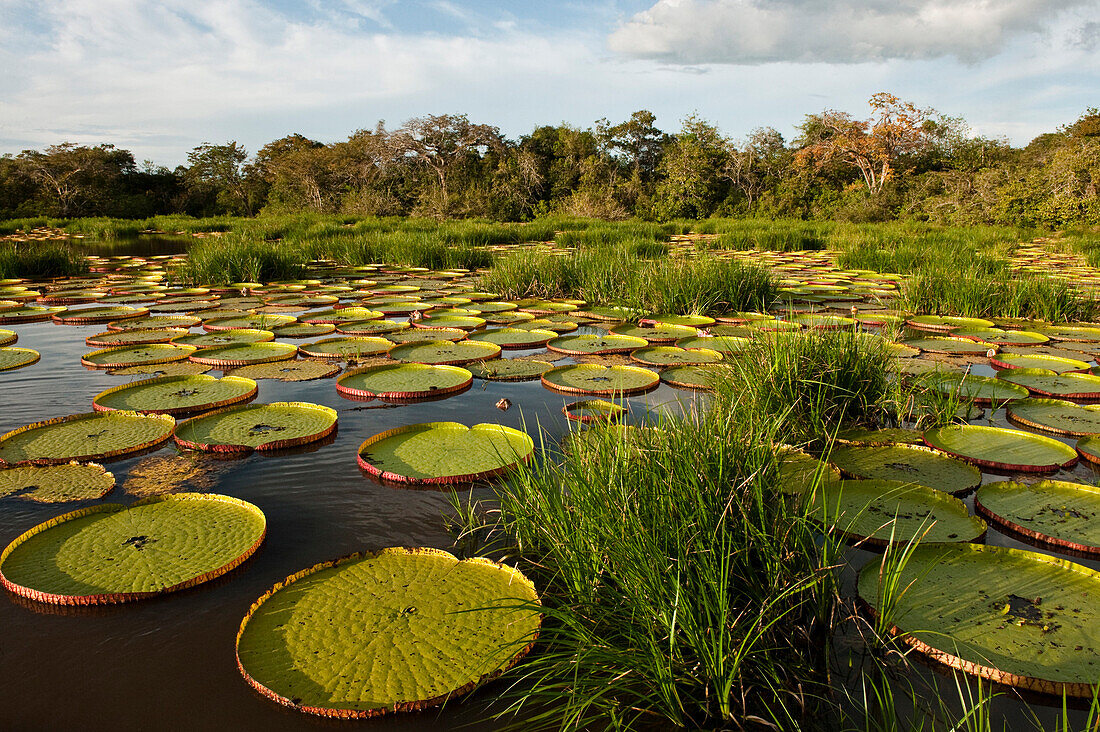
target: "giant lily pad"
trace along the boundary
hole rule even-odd
[[[329,435],[336,429],[337,417],[335,410],[324,406],[301,402],[276,402],[268,404],[255,404],[223,408],[182,422],[176,430],[175,438],[177,443],[185,448],[225,453],[242,453],[254,450],[271,450],[289,448],[320,440]]]
[[[393,344],[416,343],[445,340],[454,342],[466,339],[469,334],[465,330],[444,328],[426,329],[410,328],[388,333],[383,336]]]
[[[172,435],[175,419],[165,415],[143,415],[132,412],[91,412],[66,416],[29,424],[0,436],[0,466],[9,465],[32,464],[44,465],[112,458],[140,451],[161,444]]]
[[[952,667],[1001,683],[1040,692],[1092,698],[1100,675],[1100,643],[1093,639],[1100,620],[1100,574],[1077,564],[1034,552],[977,544],[929,544],[915,548],[902,567],[895,571],[873,559],[859,572],[858,594],[877,613],[888,612],[888,622],[908,645]],[[888,593],[880,592],[884,582],[895,588]]]
[[[138,412],[178,415],[210,410],[241,403],[256,398],[257,384],[250,379],[228,376],[220,379],[207,375],[183,375],[158,377],[108,389],[96,396],[93,401],[93,408],[98,411],[128,410]]]
[[[172,328],[189,328],[203,322],[195,316],[176,315],[174,316],[150,316],[113,321],[107,324],[108,330],[120,331],[125,330]]]
[[[953,373],[936,375],[927,379],[927,384],[940,393],[955,395],[982,404],[1004,403],[1011,400],[1026,399],[1030,393],[1026,388],[1000,379],[969,374],[960,374]]]
[[[194,334],[186,334],[172,339],[172,343],[181,343],[201,348],[216,346],[249,343],[268,342],[274,340],[275,335],[272,331],[242,328]]]
[[[1058,341],[1090,343],[1100,343],[1100,328],[1092,327],[1061,325],[1050,325],[1042,328],[1041,333],[1048,336],[1053,340]]]
[[[518,570],[480,558],[462,560],[436,549],[389,548],[377,553],[355,555],[318,565],[288,577],[254,603],[242,623],[237,638],[237,663],[246,680],[264,695],[284,705],[325,717],[355,718],[422,709],[454,699],[518,663],[534,643],[541,621],[535,587]]]
[[[175,362],[163,364],[147,364],[109,370],[108,373],[112,375],[133,376],[137,375],[152,376],[177,376],[206,373],[211,370],[211,366],[188,361],[184,362]]]
[[[1066,436],[1084,436],[1100,434],[1100,405],[1086,406],[1078,405],[1068,401],[1053,399],[1031,398],[1013,403],[1007,410],[1007,416],[1011,422],[1049,433]]]
[[[1048,369],[1021,368],[1001,370],[996,377],[1024,387],[1031,392],[1041,396],[1056,397],[1071,400],[1089,401],[1100,400],[1100,377],[1093,374],[1069,373],[1058,374]]]
[[[972,425],[954,425],[927,430],[924,435],[925,443],[938,450],[986,468],[1026,472],[1043,472],[1071,466],[1077,462],[1077,454],[1072,448],[1054,439],[1018,430]]]
[[[32,349],[17,347],[0,347],[0,372],[5,371],[12,370],[32,365],[40,360],[40,353]]]
[[[660,373],[660,380],[676,388],[710,391],[715,389],[718,382],[729,373],[728,368],[710,365],[684,365],[682,366],[671,366]]]
[[[446,314],[437,314],[433,311],[429,316],[413,321],[414,327],[428,329],[456,329],[470,331],[482,328],[486,325],[485,319],[470,315]]]
[[[87,308],[76,310],[68,310],[52,316],[53,321],[61,324],[78,325],[98,323],[106,323],[112,321],[141,317],[148,315],[149,309],[118,305]]]
[[[572,355],[592,355],[625,353],[647,346],[648,342],[643,338],[613,334],[602,335],[590,334],[565,335],[555,338],[547,343],[547,348],[552,351]]]
[[[814,495],[813,506],[814,514],[854,540],[881,547],[894,543],[907,543],[916,538],[929,542],[956,542],[975,541],[986,533],[986,524],[982,519],[971,515],[963,502],[947,493],[922,485],[892,480],[848,480],[822,484]]]
[[[792,446],[781,446],[777,454],[777,468],[776,479],[781,492],[791,495],[807,493],[815,484],[819,486],[836,483],[841,480],[841,473],[830,464]]]
[[[42,503],[55,503],[98,499],[110,492],[115,486],[114,476],[102,466],[95,463],[74,463],[61,465],[16,467],[0,470],[0,498],[13,495],[19,498]]]
[[[997,347],[991,343],[961,338],[943,337],[926,337],[928,338],[908,339],[899,342],[905,346],[926,352],[953,355],[975,355],[984,354],[991,350],[995,351]]]
[[[384,338],[376,337],[362,337],[345,336],[320,340],[313,343],[302,344],[298,350],[301,355],[312,358],[339,359],[343,360],[384,354],[393,346],[392,342]]]
[[[269,379],[290,382],[306,381],[330,377],[338,373],[342,369],[339,364],[315,360],[294,360],[251,364],[236,368],[231,371],[231,375],[252,379]]]
[[[42,306],[25,306],[22,307],[0,311],[0,325],[48,320],[53,315],[67,310],[64,306],[54,306],[50,307]]]
[[[13,331],[6,329],[0,329],[0,347],[14,344],[18,339],[18,335]]]
[[[289,324],[272,327],[271,333],[281,338],[312,338],[327,335],[337,330],[336,326],[332,324],[320,324],[295,322]],[[352,334],[359,334],[349,331],[345,331],[341,328],[341,332]],[[372,330],[371,334],[380,331]]]
[[[408,363],[394,364],[390,363],[371,366],[350,370],[337,379],[336,386],[338,392],[347,397],[362,399],[378,398],[387,399],[420,399],[447,395],[465,390],[472,382],[471,371],[455,366]]]
[[[396,345],[387,353],[390,358],[405,362],[446,365],[457,365],[499,358],[501,351],[500,345],[489,343],[464,340],[459,342],[441,341],[433,341]]]
[[[1051,340],[1045,335],[1029,331],[1007,331],[995,328],[979,328],[975,329],[954,331],[952,336],[986,342],[998,346],[1022,346],[1043,345]]]
[[[494,381],[523,381],[539,379],[542,374],[554,367],[552,363],[538,360],[500,358],[495,360],[472,363],[468,365],[468,369],[476,378]]]
[[[266,523],[263,513],[253,505],[234,498],[213,494],[188,493],[153,497],[129,505],[103,504],[67,513],[37,526],[15,539],[0,555],[0,583],[14,593],[41,602],[70,605],[88,605],[125,602],[147,598],[198,585],[232,570],[254,553],[264,538]]]
[[[960,460],[949,457],[922,446],[899,444],[882,446],[860,445],[843,445],[834,447],[829,458],[830,462],[847,474],[856,478],[891,480],[919,484],[957,495],[967,493],[981,484],[981,471]]]
[[[990,328],[996,325],[991,321],[978,318],[924,315],[910,318],[905,323],[913,329],[934,332],[949,332],[961,329]]]
[[[343,308],[313,312],[301,318],[303,322],[314,324],[337,324],[355,321],[378,320],[384,317],[382,312],[362,307],[347,307]]]
[[[990,362],[994,367],[999,369],[1038,368],[1050,370],[1057,373],[1078,372],[1087,372],[1089,368],[1089,363],[1080,360],[1040,354],[1029,354],[1003,353],[991,358]]]
[[[543,385],[554,391],[570,394],[582,394],[598,396],[620,396],[645,392],[655,388],[661,379],[659,375],[645,368],[618,365],[610,366],[595,364],[575,364],[557,367],[543,373],[541,380]]]
[[[689,326],[661,323],[650,326],[645,326],[630,324],[621,324],[610,329],[612,333],[645,339],[649,344],[670,344],[681,338],[695,337],[697,333],[697,328]]]
[[[469,340],[494,343],[505,349],[516,349],[539,348],[558,336],[554,331],[538,329],[502,328],[471,334]]]
[[[565,405],[562,410],[568,419],[578,421],[585,424],[596,422],[608,422],[621,419],[627,411],[624,406],[601,399],[587,399]]]
[[[710,349],[702,348],[685,349],[677,346],[651,346],[635,350],[630,355],[630,359],[638,363],[649,366],[694,365],[712,364],[722,361],[723,357],[722,353]]]
[[[115,369],[138,365],[164,364],[185,360],[197,350],[194,346],[170,343],[152,343],[140,345],[100,349],[82,355],[81,362],[86,366],[98,369]]]
[[[975,510],[996,525],[1022,535],[1040,544],[1093,555],[1100,554],[1100,488],[1061,481],[1041,481],[1031,484],[1006,481],[983,485],[975,495]]]
[[[107,331],[89,336],[85,340],[86,345],[92,347],[112,347],[166,343],[174,339],[188,334],[187,329],[177,328],[168,328],[164,329],[142,329],[119,331]],[[182,340],[178,342],[188,342]]]
[[[190,356],[190,360],[197,363],[215,366],[239,366],[288,360],[296,357],[298,349],[292,344],[277,342],[258,342],[216,346],[199,349]]]
[[[358,464],[367,472],[384,480],[408,484],[435,485],[472,482],[498,475],[528,459],[533,452],[533,441],[526,433],[497,424],[480,424],[470,427],[454,422],[433,422],[405,426],[383,432],[364,441],[359,449]]]
[[[725,355],[737,354],[745,350],[752,341],[746,338],[731,336],[698,336],[676,340],[675,346],[687,349],[701,348],[720,352]]]
[[[287,325],[296,321],[294,317],[289,315],[266,313],[236,316],[220,318],[214,318],[203,321],[203,328],[208,331],[239,329],[271,330],[276,327]]]

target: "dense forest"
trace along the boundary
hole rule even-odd
[[[403,215],[518,221],[546,214],[655,220],[725,216],[825,218],[858,222],[910,219],[949,224],[997,224],[1056,227],[1100,224],[1100,110],[1091,107],[1077,120],[1015,149],[1005,140],[974,136],[965,120],[918,107],[887,93],[874,94],[864,119],[834,109],[807,115],[791,140],[772,127],[754,129],[743,139],[729,139],[717,126],[694,115],[684,119],[677,134],[657,129],[653,113],[641,110],[617,125],[602,119],[586,130],[565,124],[539,127],[517,140],[506,139],[496,127],[453,114],[415,118],[392,130],[383,124],[356,131],[345,141],[326,144],[295,134],[268,143],[252,155],[238,142],[200,145],[174,170],[148,162],[138,166],[132,153],[109,144],[88,146],[65,143],[0,157],[0,218],[109,216],[135,219],[173,212],[198,216],[308,211],[380,216]]]

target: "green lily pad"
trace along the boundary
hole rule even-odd
[[[284,705],[312,714],[343,718],[367,717],[426,708],[454,699],[519,662],[533,644],[540,626],[539,599],[532,583],[517,570],[480,558],[462,560],[436,549],[391,548],[320,564],[286,578],[253,604],[237,635],[237,663],[247,681],[264,695]]]
[[[532,440],[526,433],[497,424],[480,424],[470,427],[454,422],[433,422],[404,426],[378,434],[363,442],[358,451],[358,465],[372,475],[388,481],[411,484],[434,485],[473,482],[498,475],[531,457],[534,448]]]
[[[275,402],[268,404],[254,404],[228,407],[183,421],[176,429],[175,441],[184,448],[225,453],[240,453],[254,450],[273,450],[293,447],[324,439],[336,429],[337,413],[329,407],[303,402]]]
[[[983,404],[1003,403],[1013,400],[1025,399],[1030,395],[1026,388],[1001,379],[980,376],[968,373],[937,374],[924,382],[940,393],[954,395]]]
[[[190,356],[190,360],[197,363],[215,366],[241,366],[245,365],[289,360],[295,358],[298,351],[297,347],[292,344],[277,342],[261,342],[257,343],[244,343],[210,347],[199,349]]]
[[[101,349],[84,354],[80,360],[83,365],[98,369],[114,369],[143,364],[162,364],[185,360],[197,350],[194,346],[170,343],[153,343],[149,344]]]
[[[1028,331],[1007,331],[996,328],[978,328],[953,331],[952,336],[977,340],[1000,346],[1040,345],[1049,342],[1049,338],[1044,334]]]
[[[488,324],[501,325],[512,325],[520,323],[533,321],[537,319],[536,315],[532,313],[511,310],[499,312],[490,312],[485,314],[485,319]]]
[[[202,322],[203,328],[208,331],[213,331],[237,329],[273,330],[274,328],[296,322],[296,318],[288,315],[269,313],[257,313],[257,314],[208,319]]]
[[[650,346],[635,350],[630,355],[630,359],[638,363],[651,366],[688,365],[700,365],[717,363],[723,360],[723,356],[720,352],[705,348],[698,348],[686,349],[676,346]]]
[[[1093,374],[1069,373],[1059,374],[1047,369],[1020,368],[1001,370],[996,377],[1024,387],[1031,392],[1040,396],[1057,397],[1073,400],[1100,400],[1100,376]]]
[[[295,322],[290,324],[272,327],[271,332],[276,336],[282,338],[310,338],[322,336],[330,334],[337,330],[337,326],[333,324],[309,323],[305,323]],[[380,332],[372,329],[371,333]],[[355,321],[355,323],[365,322],[367,321]],[[341,328],[341,332],[348,332],[343,330]]]
[[[574,311],[580,316],[602,321],[622,321],[634,319],[644,314],[642,311],[633,308],[617,306],[608,306],[606,307],[595,307]]]
[[[947,493],[919,484],[889,480],[846,480],[822,485],[814,495],[812,506],[813,515],[835,527],[854,540],[882,547],[894,543],[907,543],[916,538],[929,542],[964,542],[978,540],[986,531],[986,522],[980,518],[971,515],[963,502]]]
[[[1077,437],[1100,434],[1100,405],[1085,406],[1062,400],[1041,398],[1030,398],[1013,403],[1007,410],[1008,419],[1014,423],[1053,434]]]
[[[844,445],[834,447],[828,460],[846,474],[857,478],[890,480],[923,485],[957,495],[968,493],[981,484],[981,471],[961,460],[946,456],[923,446],[895,444],[882,446]]]
[[[834,330],[844,328],[850,328],[855,325],[856,321],[852,318],[840,316],[817,313],[810,313],[792,317],[790,321],[807,328],[818,329],[830,329]]]
[[[40,353],[32,349],[17,347],[0,347],[0,372],[21,368],[32,365],[40,360]]]
[[[392,341],[379,337],[364,337],[344,336],[322,340],[312,343],[301,344],[298,349],[302,356],[313,358],[339,359],[358,358],[385,354],[393,345]]]
[[[441,341],[433,341],[395,345],[388,353],[389,357],[398,361],[446,365],[460,365],[477,361],[500,358],[501,348],[496,344],[464,340],[459,342]]]
[[[243,329],[229,329],[196,334],[186,334],[172,339],[172,343],[181,343],[201,348],[216,346],[248,343],[269,342],[275,339],[275,335],[272,331],[242,328]]]
[[[517,321],[510,324],[512,328],[531,330],[548,330],[557,333],[568,333],[577,330],[578,326],[576,322],[569,320],[552,320],[543,318],[524,321]]]
[[[465,390],[472,382],[472,373],[462,367],[414,363],[374,365],[348,371],[337,379],[336,388],[339,393],[350,398],[367,399],[375,398],[388,399],[420,399],[451,394]]]
[[[983,485],[975,495],[975,510],[997,526],[1022,535],[1042,545],[1065,549],[1092,555],[1100,554],[1100,487],[1059,481],[1041,481],[1031,484],[1004,481]]]
[[[906,428],[862,428],[858,427],[844,430],[836,434],[835,441],[841,444],[854,444],[872,446],[879,446],[895,444],[923,444],[922,431]]]
[[[601,399],[591,399],[574,402],[563,407],[563,412],[568,419],[585,423],[614,421],[622,418],[627,411],[623,406]]]
[[[1043,327],[1040,332],[1045,335],[1056,341],[1080,342],[1085,343],[1100,343],[1100,328],[1063,325],[1052,325]]]
[[[654,324],[661,326],[671,325],[680,326],[687,326],[696,328],[709,326],[715,323],[715,319],[711,317],[697,314],[693,314],[683,315],[666,313],[648,316],[641,320],[644,325]]]
[[[253,505],[231,497],[212,494],[185,493],[152,497],[127,506],[119,504],[101,504],[64,514],[33,528],[13,541],[0,556],[0,582],[12,592],[42,602],[70,605],[117,603],[147,598],[197,585],[232,570],[254,553],[264,538],[266,523],[263,513]]]
[[[1054,439],[1018,430],[972,425],[954,425],[927,430],[924,435],[925,442],[933,448],[980,466],[997,470],[1009,470],[1025,472],[1043,472],[1071,466],[1077,462],[1077,455],[1072,448]]]
[[[703,365],[701,366],[687,365],[685,366],[672,366],[662,371],[660,375],[661,381],[678,388],[696,390],[714,390],[717,384],[724,375],[728,374],[728,368],[720,366]]]
[[[454,342],[465,340],[469,334],[465,331],[458,329],[429,329],[410,328],[385,334],[384,337],[393,344],[422,343],[433,341],[450,341]]]
[[[611,328],[610,333],[645,339],[649,344],[670,344],[681,338],[688,338],[697,336],[697,328],[683,325],[658,323],[651,326],[645,326],[630,324],[622,324]]]
[[[1034,354],[1002,353],[991,358],[991,364],[997,369],[1014,369],[1023,368],[1032,369],[1039,368],[1049,370],[1059,374],[1070,372],[1088,372],[1089,364],[1084,361],[1048,355]]]
[[[341,368],[339,364],[326,362],[318,360],[294,360],[251,364],[236,368],[231,371],[231,375],[251,379],[269,379],[290,382],[306,381],[330,377],[340,372]]]
[[[676,346],[687,349],[699,348],[717,351],[725,355],[737,354],[748,348],[752,341],[747,338],[728,336],[713,336],[705,337],[695,336],[693,337],[680,339],[675,342]]]
[[[110,492],[115,486],[114,476],[101,465],[94,463],[70,463],[61,465],[16,467],[0,470],[0,498],[14,495],[19,498],[41,503],[56,503],[98,499]]]
[[[186,361],[161,364],[146,364],[110,370],[106,373],[113,375],[132,376],[136,375],[153,376],[179,376],[205,373],[211,370],[212,366]]]
[[[485,319],[476,316],[460,315],[437,315],[433,312],[429,315],[413,322],[414,327],[425,329],[456,329],[470,331],[482,328],[486,325]]]
[[[937,332],[947,332],[961,329],[990,328],[996,325],[991,321],[978,318],[924,315],[910,318],[906,321],[907,325],[913,329]]]
[[[552,363],[536,360],[499,358],[494,360],[478,362],[469,364],[467,368],[476,378],[494,381],[523,381],[539,379],[542,374],[555,367]]]
[[[777,455],[777,483],[782,493],[790,495],[806,494],[817,483],[818,487],[839,482],[841,478],[841,472],[828,463],[810,455],[802,450],[788,446],[781,446]]]
[[[43,465],[107,459],[137,452],[161,444],[172,435],[175,419],[165,415],[143,415],[132,412],[91,412],[66,416],[29,424],[0,436],[0,466],[27,464]]]
[[[188,330],[180,328],[167,328],[165,329],[142,329],[119,331],[107,331],[89,336],[85,340],[86,345],[92,347],[113,347],[137,345],[167,343],[176,338],[188,335]]]
[[[505,349],[515,349],[538,348],[545,345],[551,340],[559,336],[554,331],[538,329],[501,328],[472,334],[468,337],[472,341],[495,343]]]
[[[1034,552],[977,544],[930,544],[916,547],[900,570],[892,570],[873,559],[859,572],[858,593],[876,613],[888,612],[888,621],[908,644],[944,664],[997,682],[1045,693],[1092,698],[1100,672],[1100,648],[1093,645],[1095,629],[1100,621],[1100,574],[1077,564]],[[899,590],[879,594],[883,577]]]
[[[65,306],[54,306],[50,307],[42,306],[25,306],[17,308],[0,311],[0,325],[48,320],[55,314],[66,310]]]
[[[594,334],[577,334],[556,337],[547,343],[547,348],[552,351],[572,355],[593,355],[625,353],[647,346],[648,342],[643,338],[613,334],[609,334],[602,336]]]
[[[255,398],[257,391],[257,384],[249,379],[228,376],[220,379],[207,375],[184,375],[159,377],[112,388],[99,393],[93,400],[93,408],[99,411],[131,411],[146,413],[178,415],[210,410],[245,402]]]
[[[147,316],[150,310],[143,308],[138,308],[119,305],[117,306],[106,306],[78,309],[72,309],[52,315],[53,322],[64,324],[78,325],[100,323]]]
[[[199,318],[193,316],[178,315],[174,316],[149,316],[109,322],[107,326],[109,330],[121,331],[126,330],[174,328],[190,328],[202,322]]]
[[[18,335],[13,331],[5,329],[0,329],[0,347],[14,344],[18,339]]]
[[[645,392],[655,388],[659,383],[661,376],[647,369],[630,366],[607,366],[596,364],[575,364],[556,367],[543,373],[541,378],[542,384],[551,390],[569,394],[581,394],[599,396],[620,396]]]
[[[301,317],[302,322],[316,324],[335,324],[346,323],[354,321],[379,320],[384,317],[383,312],[363,307],[349,307],[345,308],[317,311]]]
[[[927,352],[954,355],[984,355],[990,350],[996,350],[996,346],[990,343],[961,338],[943,337],[934,337],[900,340],[901,345]]]

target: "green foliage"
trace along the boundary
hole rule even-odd
[[[34,278],[72,276],[88,272],[88,264],[84,256],[65,243],[59,242],[9,243],[0,241],[0,279],[13,278]]]
[[[307,258],[303,252],[280,244],[227,235],[213,240],[201,241],[191,248],[186,264],[179,270],[179,274],[185,281],[195,284],[227,284],[237,282],[268,282],[276,280],[298,279],[305,275]]]

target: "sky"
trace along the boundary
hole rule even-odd
[[[759,126],[774,126],[789,139],[805,115],[831,108],[866,117],[868,97],[883,90],[947,115],[964,117],[976,134],[1005,138],[1017,145],[1074,120],[1089,107],[1100,106],[1100,0],[511,0],[25,0],[0,0],[0,154],[67,141],[83,144],[111,143],[134,152],[135,158],[172,166],[185,162],[188,150],[204,142],[240,141],[250,152],[291,132],[332,143],[382,120],[392,129],[413,116],[464,112],[472,120],[496,125],[513,140],[542,124],[592,125],[600,117],[619,122],[640,108],[655,112],[659,128],[675,132],[685,116],[696,113],[736,140]]]

